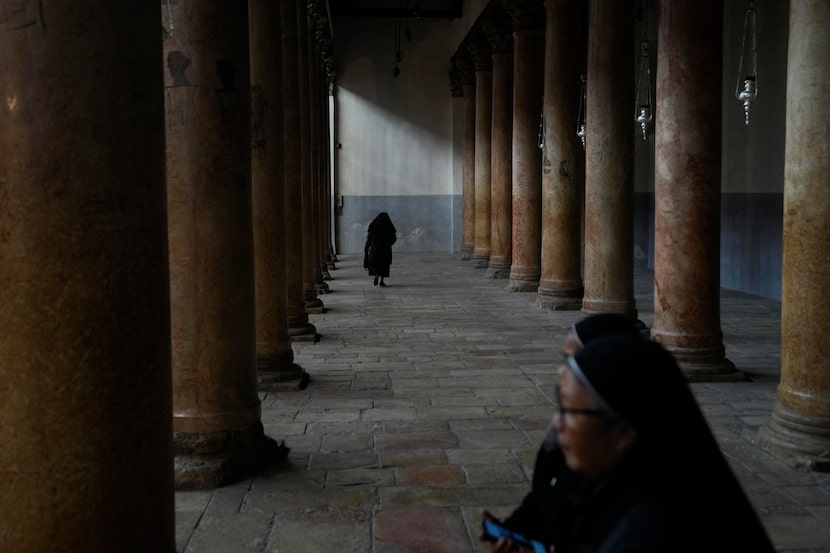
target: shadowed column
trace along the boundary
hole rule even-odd
[[[0,7],[2,122],[0,134],[0,390],[0,547],[4,552],[81,551],[88,553],[175,551],[171,425],[170,337],[164,161],[164,123],[158,5],[129,0],[101,9],[100,2],[49,3],[21,2]]]
[[[321,125],[322,113],[320,76],[322,67],[319,46],[316,36],[320,27],[321,17],[325,21],[324,26],[328,25],[324,7],[319,0],[308,0],[307,38],[308,42],[309,116],[310,203],[311,215],[311,227],[314,250],[312,265],[313,281],[316,293],[324,294],[330,291],[325,277],[331,278],[327,273],[324,252],[322,195],[323,197],[323,164],[325,148],[322,139],[322,130]]]
[[[490,257],[484,277],[489,278],[508,278],[510,273],[512,242],[512,163],[511,159],[513,112],[513,68],[512,25],[502,17],[495,17],[484,24],[484,31],[491,46],[492,72],[491,170],[490,245]]]
[[[252,182],[256,300],[257,362],[259,389],[269,389],[291,387],[304,388],[309,377],[302,368],[293,362],[294,356],[288,331],[286,273],[284,159],[283,154],[282,56],[279,4],[265,0],[249,0],[252,101]]]
[[[579,76],[581,69],[579,64],[585,44],[586,13],[580,5],[569,0],[546,0],[546,47],[544,81],[544,110],[543,125],[541,276],[536,303],[538,307],[556,310],[581,310],[583,293],[581,273],[581,224],[584,164],[583,149],[576,132],[580,97]]]
[[[173,367],[173,419],[176,485],[181,489],[218,487],[246,476],[268,462],[284,456],[280,446],[264,435],[260,417],[260,401],[257,393],[251,181],[250,82],[247,4],[229,0],[215,0],[207,2],[182,2],[172,9],[176,30],[164,40],[167,68],[165,95],[167,108],[167,166]]]
[[[283,69],[283,106],[285,193],[286,286],[289,334],[293,341],[314,341],[316,337],[316,328],[309,321],[304,299],[303,284],[303,246],[301,188],[301,161],[300,117],[298,34],[298,3],[294,1],[280,1],[282,34],[281,38]]]
[[[777,391],[777,401],[770,420],[760,435],[762,445],[768,450],[798,466],[826,471],[830,468],[830,297],[827,291],[830,286],[830,155],[826,146],[827,132],[830,122],[830,106],[827,101],[827,92],[830,88],[830,43],[826,40],[830,29],[830,2],[798,2],[790,3],[786,120],[782,305],[781,335],[782,341],[781,378]]]
[[[475,213],[474,220],[475,226],[474,249],[472,258],[476,268],[486,268],[489,260],[491,246],[490,242],[491,178],[491,137],[492,115],[492,61],[489,46],[483,37],[470,43],[469,52],[474,61],[476,86],[475,147],[475,169],[474,173]]]
[[[541,268],[541,152],[538,146],[538,134],[544,94],[544,25],[545,21],[544,6],[541,0],[509,0],[504,3],[513,20],[514,36],[513,119],[512,148],[512,262],[507,290],[517,292],[534,292],[538,290]]]
[[[732,380],[744,378],[725,357],[720,321],[720,273],[721,74],[723,11],[722,3],[714,0],[675,0],[659,4],[658,32],[657,93],[655,137],[655,204],[654,321],[650,336],[672,352],[688,377],[693,380]]]
[[[475,146],[476,124],[476,96],[475,71],[470,58],[465,55],[459,55],[456,60],[459,71],[464,100],[464,123],[463,152],[462,199],[463,203],[461,260],[469,260],[473,257],[475,234]]]
[[[333,70],[332,43],[329,19],[324,5],[317,12],[314,34],[317,55],[316,72],[316,80],[318,115],[317,119],[318,137],[317,142],[320,153],[319,162],[317,170],[319,175],[318,195],[319,245],[320,266],[323,280],[333,280],[329,270],[335,268],[332,257],[333,250],[331,236],[331,202],[332,198],[331,181],[331,140],[329,125],[330,120],[329,101],[329,72]],[[324,291],[329,292],[329,286],[325,283]]]
[[[324,303],[317,295],[315,271],[319,272],[317,249],[317,222],[314,217],[313,192],[314,181],[313,174],[313,148],[311,122],[311,100],[309,60],[309,1],[300,0],[297,10],[297,34],[298,70],[297,77],[299,85],[298,93],[299,119],[300,196],[303,269],[303,297],[307,313],[312,314],[324,313]]]
[[[636,318],[633,284],[633,152],[635,133],[632,111],[634,103],[634,66],[635,54],[633,2],[626,0],[590,0],[589,15],[586,120],[584,290],[582,309],[585,313],[606,312],[622,313]]]

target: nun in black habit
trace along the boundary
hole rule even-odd
[[[572,356],[559,369],[558,410],[554,417],[559,446],[570,469],[583,475],[583,479],[570,495],[570,516],[555,547],[556,553],[733,553],[737,551],[771,553],[775,551],[755,511],[723,455],[675,359],[660,345],[644,338],[615,335],[594,340]]]
[[[368,270],[370,276],[374,276],[373,285],[387,286],[383,280],[389,276],[392,259],[392,246],[396,241],[396,229],[387,212],[380,212],[368,226],[367,238],[364,249],[364,268]]]

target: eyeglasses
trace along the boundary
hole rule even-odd
[[[554,387],[554,394],[557,405],[557,409],[556,414],[558,414],[563,424],[566,420],[566,415],[580,415],[604,418],[613,418],[609,412],[605,410],[597,408],[569,408],[562,405],[560,390],[558,385]]]

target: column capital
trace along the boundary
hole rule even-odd
[[[466,47],[468,53],[472,59],[475,71],[487,71],[492,69],[491,45],[483,35],[482,36],[469,42]]]
[[[545,5],[544,0],[503,0],[503,6],[512,20],[513,28],[514,31],[520,31],[543,30],[545,23]]]
[[[490,46],[491,54],[512,52],[513,48],[513,26],[510,21],[502,18],[494,18],[487,21],[482,24],[482,31]]]
[[[458,71],[460,75],[462,85],[467,84],[475,84],[475,68],[473,58],[465,51],[461,51],[452,57],[451,63]]]
[[[449,79],[451,94],[452,97],[463,97],[463,90],[461,72],[458,68],[453,66],[449,72]]]

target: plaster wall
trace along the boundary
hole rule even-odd
[[[456,20],[414,20],[400,23],[400,48],[403,60],[397,62],[400,76],[394,77],[396,42],[395,20],[366,18],[337,28],[338,79],[335,94],[335,194],[342,205],[335,210],[335,237],[337,251],[347,253],[362,251],[366,226],[379,211],[387,211],[398,229],[400,238],[395,250],[417,252],[460,250],[460,197],[459,161],[461,153],[456,130],[460,123],[449,85],[450,58],[463,35]],[[404,36],[407,28],[413,33],[411,43]]]
[[[396,251],[460,251],[461,213],[463,98],[452,98],[449,86],[449,60],[486,2],[465,2],[463,20],[410,20],[413,42],[401,42],[400,77],[393,77],[395,37],[392,21],[367,19],[337,22],[336,31],[338,73],[335,101],[335,194],[342,198],[342,207],[335,210],[335,239],[337,251],[347,253],[362,251],[366,227],[378,211],[388,210],[400,233]],[[759,98],[752,105],[749,127],[744,124],[743,105],[734,97],[746,6],[744,2],[725,2],[722,95],[722,121],[722,211],[720,251],[722,287],[780,300],[781,284],[784,136],[789,2],[756,2]],[[637,132],[635,168],[635,262],[653,268],[653,212],[654,130],[642,141],[632,112],[632,132]],[[648,20],[656,49],[656,19]]]

